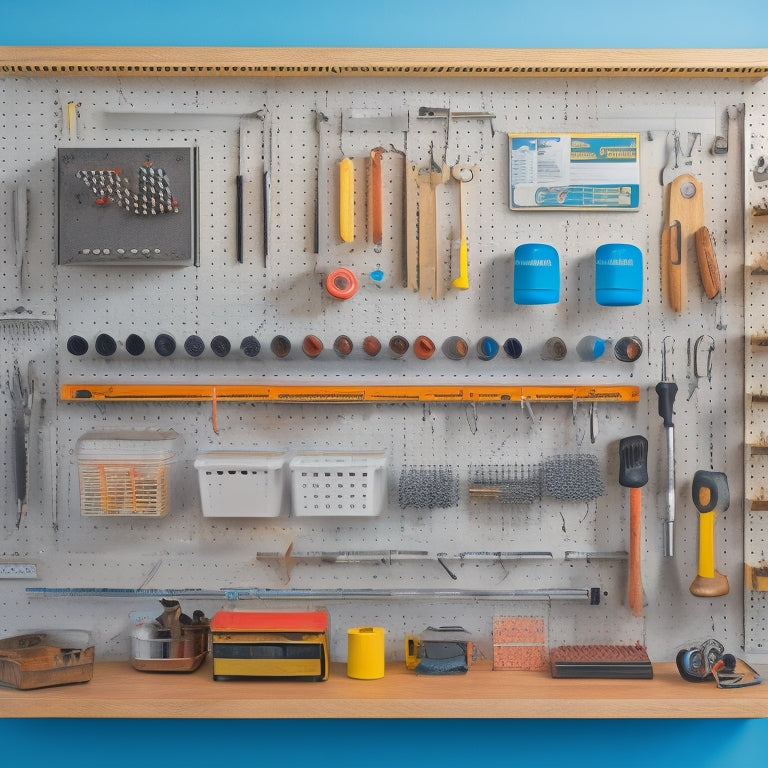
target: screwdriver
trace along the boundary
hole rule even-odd
[[[674,402],[678,389],[676,382],[663,380],[656,385],[656,390],[658,397],[658,413],[662,417],[667,439],[667,505],[663,545],[664,556],[671,558],[674,554],[675,488],[674,437],[673,410]]]

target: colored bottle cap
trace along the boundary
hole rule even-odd
[[[302,343],[302,350],[309,358],[316,358],[322,353],[324,346],[321,340],[316,335],[306,335]]]
[[[291,343],[289,339],[283,335],[277,335],[271,340],[270,349],[274,355],[279,358],[285,358],[290,354],[291,348]]]
[[[155,338],[154,345],[155,350],[160,356],[165,357],[172,355],[176,348],[176,343],[174,337],[166,333],[161,333]]]
[[[128,353],[133,356],[139,356],[144,353],[146,346],[144,339],[139,334],[131,333],[126,339],[125,344],[125,348]]]
[[[97,336],[94,347],[97,353],[103,357],[110,357],[116,352],[117,346],[115,339],[108,334],[102,333]]]
[[[576,348],[577,354],[581,360],[587,362],[595,360],[601,357],[605,351],[606,345],[604,340],[594,335],[590,335],[582,338],[578,343]]]
[[[335,352],[341,357],[345,357],[352,353],[353,344],[350,338],[345,335],[340,335],[335,339],[333,347]]]
[[[617,359],[623,362],[634,362],[642,356],[643,347],[641,340],[637,337],[622,337],[614,344],[614,353]]]
[[[203,354],[205,347],[205,343],[201,337],[193,334],[186,339],[184,343],[184,349],[189,356],[196,358]]]
[[[542,360],[549,360],[560,361],[567,355],[567,346],[562,338],[558,337],[552,337],[545,342],[541,355]]]
[[[256,357],[260,353],[261,345],[257,338],[252,335],[250,335],[243,338],[240,345],[241,351],[248,357]]]
[[[517,338],[511,337],[506,340],[503,345],[503,349],[508,356],[514,359],[518,359],[522,353],[522,344]]]
[[[374,357],[378,355],[381,349],[381,343],[377,337],[373,336],[367,336],[363,341],[363,352],[370,357]]]
[[[493,359],[498,353],[499,349],[499,345],[497,341],[491,337],[485,336],[480,339],[477,344],[477,352],[479,359],[487,361]]]
[[[460,360],[466,357],[469,348],[466,339],[459,336],[452,336],[445,340],[442,346],[443,354],[451,360]]]
[[[71,335],[67,341],[67,350],[71,355],[78,356],[84,356],[88,351],[89,345],[86,339],[78,335]]]
[[[231,344],[228,338],[222,335],[217,335],[211,340],[210,345],[213,352],[219,357],[226,357],[229,353],[231,349]]]
[[[414,341],[413,347],[415,356],[419,359],[426,360],[434,354],[436,348],[434,342],[426,336],[420,334]]]
[[[400,335],[394,335],[389,342],[389,348],[392,354],[399,357],[405,354],[409,348],[410,344],[406,338]]]

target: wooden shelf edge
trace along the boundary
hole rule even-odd
[[[355,76],[409,75],[424,76],[631,76],[736,77],[760,78],[768,73],[768,49],[697,49],[532,49],[468,48],[244,47],[2,46],[0,50],[0,73],[20,75],[72,75],[231,76],[235,75],[302,76],[334,75]]]
[[[490,661],[477,662],[467,675],[440,677],[419,676],[397,663],[388,664],[384,678],[377,680],[352,680],[347,677],[345,664],[334,662],[330,679],[321,683],[257,681],[213,681],[209,662],[194,673],[172,674],[137,672],[126,662],[97,662],[91,682],[76,685],[26,691],[0,689],[0,718],[180,718],[191,719],[352,718],[547,718],[551,719],[636,718],[768,718],[768,684],[730,691],[718,689],[714,683],[691,684],[681,679],[673,663],[654,663],[654,680],[554,680],[545,672],[492,671]]]

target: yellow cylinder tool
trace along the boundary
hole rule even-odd
[[[354,238],[354,169],[352,160],[346,157],[339,162],[339,233],[343,242],[352,242]]]
[[[454,287],[465,290],[469,288],[468,269],[468,248],[465,219],[466,213],[466,203],[465,186],[473,180],[475,167],[470,165],[457,165],[452,167],[451,172],[452,177],[459,182],[460,187],[459,198],[459,218],[460,230],[459,253],[459,275],[451,282]]]
[[[385,668],[385,628],[368,626],[348,629],[348,651],[347,674],[350,678],[367,680],[378,679],[384,676]]]
[[[699,470],[694,475],[692,486],[693,501],[699,512],[699,554],[697,575],[690,587],[691,593],[697,596],[706,597],[722,596],[729,592],[729,585],[727,577],[716,570],[714,552],[714,520],[717,511],[723,512],[728,509],[730,500],[727,477],[724,473]]]

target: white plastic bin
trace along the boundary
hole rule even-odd
[[[290,461],[292,510],[294,516],[371,517],[380,515],[387,503],[387,458],[385,452],[365,452],[347,453],[325,452],[303,452],[295,455]]]
[[[252,517],[259,518],[280,516],[284,509],[286,453],[279,452],[230,451],[200,453],[193,464],[198,472],[202,512],[205,517]]]

